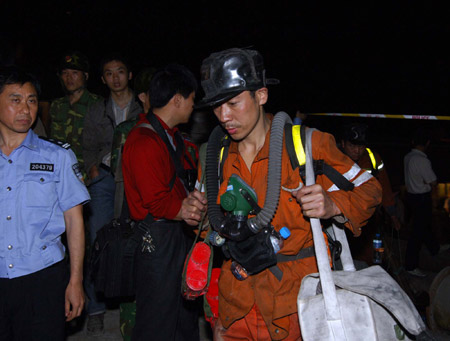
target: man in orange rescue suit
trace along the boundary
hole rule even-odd
[[[393,226],[398,230],[400,227],[400,223],[397,214],[395,198],[386,168],[378,152],[374,151],[367,147],[368,143],[368,125],[361,123],[350,123],[352,124],[345,125],[342,130],[343,136],[341,143],[341,150],[347,155],[363,169],[371,173],[381,184],[383,193],[382,198],[382,205],[386,212],[391,218]]]
[[[381,227],[386,222],[398,231],[402,227],[399,219],[394,195],[386,168],[378,152],[368,148],[368,124],[353,122],[343,126],[341,131],[342,137],[340,144],[341,150],[363,169],[373,175],[380,183],[382,187],[382,203],[378,208],[366,226],[362,235],[358,238],[349,238],[349,243],[354,259],[363,261],[369,265],[372,265],[373,249],[372,242],[376,233],[382,233]]]
[[[265,197],[271,195],[267,182],[272,173],[268,168],[273,116],[265,113],[264,106],[269,98],[266,85],[273,80],[266,79],[262,56],[256,50],[234,48],[212,54],[203,61],[201,68],[201,82],[205,95],[196,107],[211,107],[231,142],[221,167],[222,180],[215,200],[208,200],[208,214],[211,224],[224,237],[226,254],[235,255],[223,263],[219,283],[219,319],[214,325],[215,338],[229,340],[243,339],[264,340],[299,340],[301,336],[296,303],[301,281],[304,276],[317,271],[309,218],[332,219],[350,229],[355,235],[359,235],[362,227],[370,217],[381,200],[381,188],[378,181],[339,151],[332,135],[318,131],[312,133],[312,152],[314,160],[322,160],[343,175],[353,189],[348,191],[341,190],[325,175],[317,175],[317,185],[304,186],[299,170],[292,168],[285,141],[282,145],[281,165],[281,190],[279,203],[268,225],[262,227],[261,232],[246,225],[236,231],[226,218],[222,226],[214,226],[215,215],[223,215],[223,211],[212,210],[220,201],[219,197],[227,191],[230,177],[238,178],[243,187],[251,188],[246,192],[255,192],[258,206],[264,210]],[[276,273],[273,265],[266,261],[265,256],[274,259],[274,250],[263,234],[273,227],[276,232],[286,226],[291,232],[276,256]],[[231,269],[232,263],[243,265],[250,275],[244,279],[234,275]],[[214,187],[209,185],[210,157],[206,157],[207,194],[209,199]],[[201,207],[200,202],[195,202],[192,207]],[[212,183],[218,187],[217,177]],[[217,168],[211,172],[217,175]]]

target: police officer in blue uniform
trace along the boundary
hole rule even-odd
[[[66,145],[46,140],[37,136],[30,128],[36,119],[38,107],[38,84],[34,77],[15,67],[1,67],[0,72],[0,340],[65,340],[64,323],[80,315],[84,304],[84,294],[82,284],[84,248],[84,231],[82,211],[82,205],[90,199],[74,154]],[[70,277],[65,260],[66,250],[61,241],[61,235],[66,232],[70,263]]]

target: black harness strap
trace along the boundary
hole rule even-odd
[[[164,129],[156,116],[150,111],[147,115],[147,119],[155,131],[160,137],[166,145],[175,167],[177,176],[185,183],[186,174],[185,170],[181,162],[181,157],[184,153],[184,144],[183,140],[181,136],[178,132],[175,135],[175,142],[177,147],[175,151],[173,146],[170,142]]]
[[[310,247],[301,249],[296,255],[288,255],[278,254],[276,255],[277,261],[277,263],[284,262],[293,261],[301,259],[303,259],[315,256],[315,252],[314,245]],[[283,273],[277,265],[276,265],[269,267],[269,271],[280,281],[281,281],[283,274]]]
[[[315,176],[320,175],[325,175],[340,189],[345,191],[349,191],[353,190],[354,184],[347,180],[344,176],[331,166],[327,164],[324,160],[313,160],[313,167]],[[305,165],[301,165],[299,164],[295,149],[292,132],[292,124],[285,124],[285,142],[286,147],[289,157],[291,165],[294,170],[298,167],[301,178],[305,183]],[[300,132],[301,139],[303,144],[306,144],[307,142],[305,138],[305,126],[301,125]]]
[[[327,163],[323,162],[323,174],[324,174],[339,188],[345,191],[350,191],[354,189],[354,184],[348,180],[340,173],[335,169],[327,164]]]
[[[285,143],[288,154],[290,160],[291,166],[293,170],[297,169],[297,167],[300,167],[297,156],[296,155],[295,149],[293,141],[292,130],[292,124],[286,124],[284,128],[285,136]]]
[[[194,175],[193,174],[191,170],[186,170],[182,164],[181,159],[184,158],[189,164],[192,170],[196,170],[196,168],[196,167],[185,153],[185,147],[184,140],[180,132],[177,131],[174,135],[176,150],[175,150],[166,133],[164,129],[156,116],[150,111],[147,115],[147,119],[153,129],[160,137],[166,145],[173,162],[176,171],[170,182],[169,186],[172,188],[174,184],[176,177],[180,178],[185,188],[189,191],[193,191],[193,184],[189,180],[194,176],[196,178],[196,171]]]

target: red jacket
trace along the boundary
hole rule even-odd
[[[124,146],[122,166],[126,196],[132,219],[143,220],[149,212],[155,219],[165,218],[171,221],[180,210],[183,199],[187,196],[186,190],[180,179],[176,178],[175,183],[171,189],[170,184],[175,173],[175,168],[167,147],[155,131],[146,127],[138,127],[143,123],[149,123],[146,118],[146,114],[141,114],[138,122],[128,136]],[[198,157],[197,147],[185,139],[185,153],[195,166],[195,162],[187,148],[195,148]],[[171,129],[158,117],[164,129],[173,137],[178,128]],[[189,169],[189,164],[183,156],[182,161],[185,167]]]

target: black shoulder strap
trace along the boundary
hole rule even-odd
[[[182,137],[180,133],[175,134],[175,139],[177,147],[176,152],[175,150],[170,142],[164,129],[159,121],[155,115],[150,111],[147,115],[147,119],[155,131],[160,137],[166,145],[173,162],[176,170],[176,174],[185,185],[187,189],[186,178],[186,173],[184,168],[181,162],[181,157],[184,153],[184,142]],[[173,178],[170,185],[172,187],[174,183],[175,179]]]
[[[354,189],[354,184],[348,180],[340,173],[335,169],[329,165],[327,163],[323,162],[323,172],[338,188],[343,190],[346,191],[350,191]]]
[[[292,124],[287,123],[284,128],[285,132],[285,143],[288,154],[293,171],[294,170],[298,168],[300,166],[296,155],[294,143],[292,133]]]

